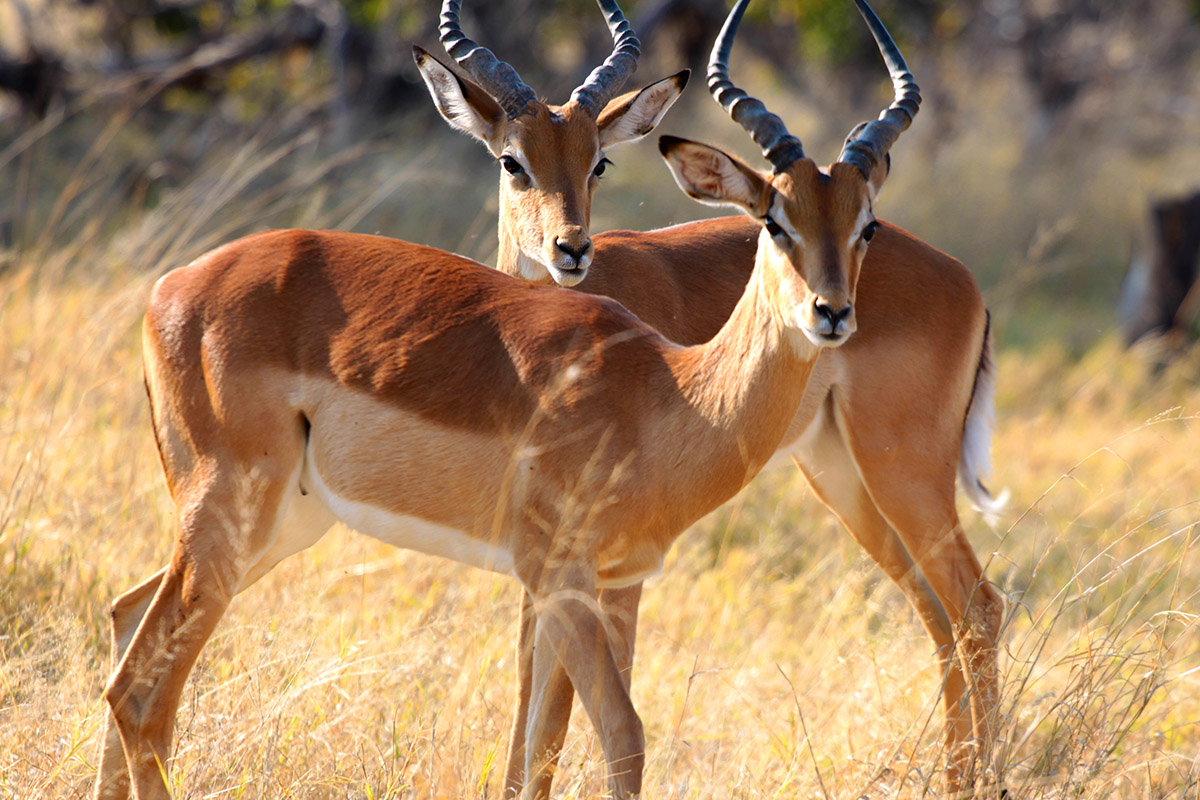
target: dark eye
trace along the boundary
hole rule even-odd
[[[499,158],[504,170],[513,175],[521,174],[524,170],[520,163],[514,158],[508,155],[504,155]]]
[[[593,175],[598,178],[604,174],[606,167],[612,163],[608,158],[602,158],[593,170]]]
[[[864,227],[861,235],[864,242],[868,243],[873,239],[878,227],[878,222],[873,221]]]
[[[773,237],[780,235],[783,231],[781,227],[774,221],[772,217],[768,216],[764,218],[764,226],[769,235]]]

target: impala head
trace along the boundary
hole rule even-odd
[[[615,145],[643,137],[653,129],[681,93],[687,81],[687,70],[614,99],[636,64],[640,45],[614,0],[598,0],[614,39],[614,50],[561,107],[544,103],[520,78],[513,68],[462,34],[458,16],[460,0],[444,0],[441,21],[441,39],[448,52],[471,77],[463,78],[419,48],[414,47],[415,60],[441,114],[453,127],[481,141],[497,159],[500,176],[500,268],[529,279],[572,286],[583,279],[594,255],[589,233],[591,198],[608,163],[606,152]]]
[[[859,268],[877,226],[871,206],[889,171],[888,149],[914,117],[921,97],[897,47],[865,0],[854,0],[879,45],[896,89],[895,101],[875,121],[858,125],[850,134],[836,163],[824,169],[805,156],[800,140],[789,134],[783,122],[760,102],[735,86],[728,77],[728,60],[734,35],[749,0],[739,0],[726,22],[713,49],[708,70],[708,86],[715,99],[752,137],[775,168],[770,173],[760,171],[713,147],[673,137],[661,137],[660,148],[680,186],[690,196],[706,204],[733,205],[763,223],[757,258],[778,280],[777,308],[786,309],[784,324],[800,331],[816,347],[838,347],[856,328],[854,305]]]

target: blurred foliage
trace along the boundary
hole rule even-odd
[[[873,58],[874,45],[853,4],[838,0],[772,0],[758,6],[757,17],[778,27],[795,30],[797,46],[806,59],[842,64]],[[952,4],[946,0],[917,0],[909,3],[875,3],[876,10],[885,24],[902,45],[906,37],[905,33],[912,30],[929,31],[944,7]]]
[[[438,0],[0,0],[0,186],[0,264],[20,262],[46,238],[90,231],[98,238],[178,197],[228,146],[274,148],[278,136],[310,136],[295,153],[255,177],[264,187],[359,147],[380,157],[354,165],[340,162],[301,204],[339,209],[330,215],[246,217],[246,227],[321,219],[456,249],[486,260],[494,249],[493,163],[482,147],[449,131],[436,114],[409,56],[415,41],[438,55]],[[989,293],[1001,342],[1025,345],[1058,338],[1073,352],[1084,351],[1109,321],[1135,234],[1144,224],[1148,199],[1193,189],[1200,181],[1197,0],[987,0],[875,0],[877,10],[902,47],[926,97],[920,117],[898,146],[881,213],[966,262]],[[850,0],[755,0],[746,16],[734,56],[737,79],[784,117],[816,157],[830,158],[853,123],[876,115],[890,94],[876,51]],[[594,0],[465,0],[463,27],[552,102],[562,101],[612,47]],[[685,66],[702,70],[728,0],[638,0],[622,3],[643,42],[643,57],[631,88]],[[710,214],[678,194],[648,146],[621,148],[594,206],[594,228],[651,227]],[[661,131],[708,139],[753,157],[756,152],[707,100],[695,73],[690,88]],[[413,166],[420,179],[373,200],[369,214],[346,211],[363,197],[373,198]],[[1054,249],[1039,245],[1048,231],[1066,230]]]

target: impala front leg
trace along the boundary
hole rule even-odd
[[[165,572],[165,568],[135,588],[123,594],[115,600],[110,611],[111,619],[112,650],[110,661],[110,674],[115,673],[128,646],[158,590]],[[94,800],[126,800],[130,795],[130,776],[123,746],[112,710],[106,708],[102,742],[101,761],[94,790]]]
[[[535,714],[531,714],[531,698],[534,694],[535,637],[537,620],[530,594],[523,590],[519,624],[518,659],[518,694],[510,741],[504,793],[504,798],[515,798],[523,796],[547,797],[558,758],[568,729],[574,690],[564,670],[558,665],[542,678],[538,692],[539,702]],[[533,760],[541,763],[543,768],[531,773],[527,781],[527,742],[531,739],[539,743],[530,752],[538,755]]]
[[[536,759],[535,754],[548,752],[549,737],[560,733],[559,725],[539,724],[550,717],[542,711],[554,707],[551,701],[558,672],[564,672],[577,693],[601,741],[608,766],[612,794],[616,798],[630,798],[640,794],[644,755],[643,726],[634,708],[613,645],[618,633],[612,630],[599,603],[594,570],[567,565],[542,578],[533,603],[536,620],[532,653],[532,675],[526,743],[526,774],[532,778],[525,787],[524,798],[536,797],[549,763],[546,758]]]
[[[627,587],[601,590],[599,599],[601,608],[616,635],[613,645],[617,663],[621,671],[626,690],[630,690],[636,639],[638,611],[643,587],[643,583],[639,582]]]
[[[509,742],[503,796],[507,800],[520,796],[524,782],[524,769],[526,742],[525,734],[532,683],[532,663],[534,635],[536,628],[536,617],[533,612],[531,595],[522,587],[521,592],[521,603],[518,624],[518,638],[516,658],[517,672],[517,693]]]
[[[526,797],[547,798],[568,729],[574,690],[565,672],[556,658],[553,666],[544,665],[537,693],[542,700],[532,714],[530,698],[534,693],[534,662],[536,619],[531,597],[523,591],[518,650],[518,698],[511,736],[505,786],[505,798]],[[601,590],[599,597],[600,606],[614,635],[612,643],[615,658],[627,691],[630,686],[636,637],[637,615],[643,586],[641,582],[628,587]],[[534,754],[530,761],[538,765],[526,782],[526,742],[538,743],[528,752]]]

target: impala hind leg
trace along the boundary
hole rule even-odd
[[[510,744],[505,789],[505,797],[527,796],[540,799],[548,797],[560,754],[568,729],[574,690],[560,661],[542,666],[539,685],[534,688],[534,663],[536,618],[531,597],[524,591],[520,622],[518,699]],[[600,590],[599,605],[613,633],[611,645],[627,691],[630,687],[636,636],[637,612],[643,587],[641,581],[633,586]],[[540,698],[535,708],[531,706],[531,697]]]
[[[893,460],[865,459],[858,460],[866,486],[878,508],[892,525],[947,612],[954,633],[955,653],[964,672],[974,740],[950,752],[949,792],[972,787],[978,766],[988,769],[994,742],[999,693],[997,646],[1003,612],[1003,599],[987,579],[958,518],[954,500],[952,475],[945,470],[930,469],[931,460],[911,455],[920,449],[900,447]]]
[[[140,800],[170,797],[165,781],[177,707],[184,683],[201,649],[227,606],[236,582],[236,576],[228,574],[223,565],[198,563],[186,555],[178,554],[164,573],[158,592],[105,690],[105,695],[120,735],[135,796]]]
[[[309,506],[297,513],[299,492],[295,480],[302,450],[281,445],[274,462],[257,464],[252,468],[233,466],[206,477],[206,484],[177,482],[188,489],[177,492],[179,535],[171,562],[160,574],[117,601],[117,613],[125,622],[114,621],[116,667],[105,691],[115,729],[119,734],[129,778],[137,800],[170,797],[164,777],[172,743],[175,717],[184,684],[199,654],[234,596],[267,572],[278,560],[311,544],[329,527],[329,513]],[[119,792],[123,784],[107,746],[97,788],[99,797],[107,784]],[[126,645],[122,646],[139,611],[141,618]]]
[[[149,579],[123,594],[114,601],[110,610],[112,647],[109,673],[114,673],[158,589],[165,571],[165,567]],[[94,790],[94,800],[126,800],[130,793],[130,780],[120,734],[111,710],[106,705],[102,741],[101,761]]]
[[[954,654],[954,636],[950,619],[940,599],[914,561],[900,538],[875,505],[863,482],[831,414],[826,409],[815,419],[811,428],[791,451],[817,497],[835,514],[856,541],[879,567],[900,589],[913,608],[934,645],[943,682],[941,692],[945,719],[944,736],[948,751],[952,752],[973,735],[971,715],[966,702],[966,682],[960,665]]]
[[[329,529],[335,520],[326,509],[314,500],[293,492],[280,527],[287,534],[278,536],[242,579],[236,591],[244,591],[280,560],[313,544]],[[165,567],[145,582],[115,599],[112,608],[112,648],[110,673],[115,684],[118,670],[131,643],[171,567]],[[111,705],[107,710],[102,742],[101,762],[94,789],[94,800],[126,800],[130,795],[130,773],[119,727]]]

